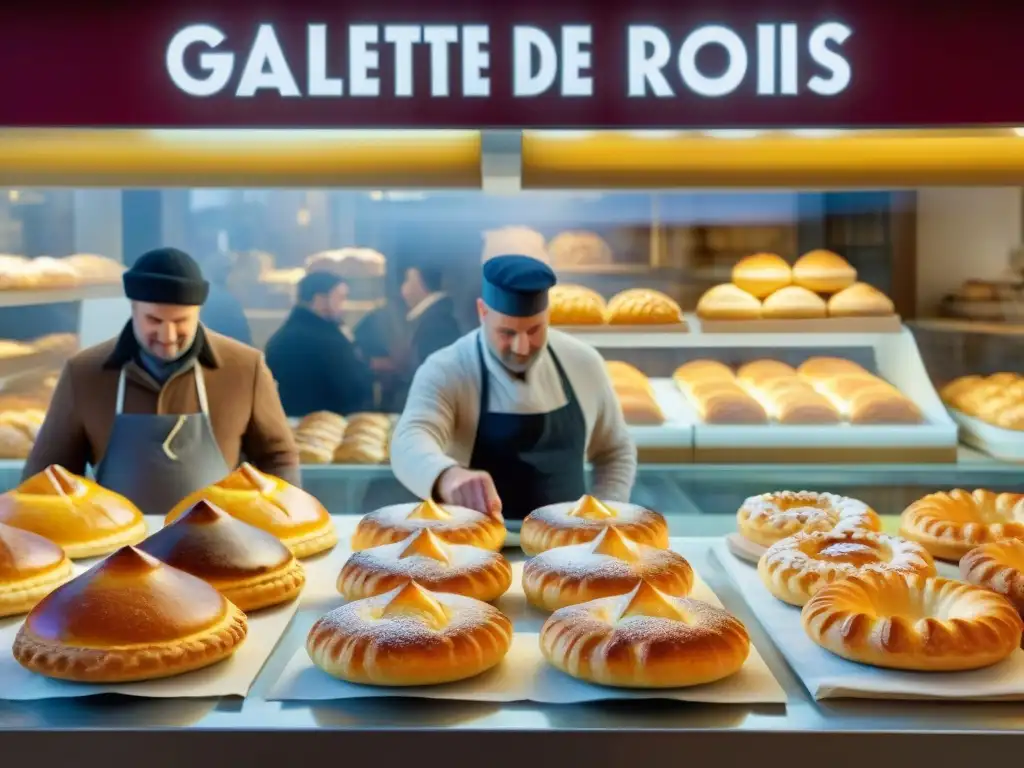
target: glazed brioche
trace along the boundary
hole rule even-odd
[[[615,325],[685,325],[682,311],[678,303],[663,293],[649,289],[629,289],[616,295],[608,302],[606,315],[608,323]]]
[[[51,591],[71,578],[73,572],[71,561],[59,546],[38,535],[0,524],[0,617],[4,617],[26,613]]]
[[[760,253],[743,258],[732,269],[732,284],[758,298],[764,298],[791,284],[793,279],[792,270],[789,264],[778,255],[769,253]]]
[[[409,686],[442,684],[476,676],[500,663],[511,646],[513,632],[512,621],[490,604],[459,595],[428,591],[413,581],[388,592],[342,605],[317,621],[309,632],[305,648],[312,662],[329,675],[354,683],[381,686]]]
[[[856,282],[857,270],[838,254],[823,248],[807,252],[794,263],[792,270],[794,283],[815,293],[832,294],[847,288]]]
[[[962,671],[990,666],[1010,656],[1021,644],[1022,622],[1017,612],[1005,598],[991,591],[957,581],[897,571],[863,573],[837,581],[821,589],[807,602],[802,611],[802,625],[810,639],[832,653],[851,661],[885,668],[922,671]]]
[[[552,287],[549,292],[549,320],[552,325],[600,325],[605,322],[606,304],[602,296],[594,290],[575,285],[560,284]]]
[[[834,494],[805,491],[779,491],[748,497],[737,511],[738,530],[745,539],[764,547],[769,547],[782,540],[801,533],[857,530],[871,532],[881,531],[881,520],[875,511],[862,501]]]
[[[828,315],[832,317],[881,316],[890,316],[895,314],[895,308],[893,302],[884,294],[873,287],[864,283],[856,283],[832,296],[829,300],[827,306]]]
[[[1017,539],[1006,539],[981,545],[970,551],[960,560],[959,566],[960,574],[964,581],[996,592],[1006,597],[1013,605],[1020,615],[1024,618],[1024,541]]]
[[[467,508],[451,505],[440,505],[431,500],[415,504],[406,504],[387,506],[364,516],[357,525],[351,544],[355,552],[402,541],[420,530],[428,529],[445,542],[451,544],[472,546],[491,551],[499,551],[504,544],[506,531],[503,521]]]
[[[982,489],[971,492],[960,489],[930,494],[912,503],[902,514],[900,524],[900,535],[921,544],[935,557],[956,562],[969,551],[980,545],[1004,539],[1024,539],[1024,494],[998,493]]]
[[[742,623],[724,610],[696,600],[671,597],[642,580],[631,593],[591,601],[558,609],[548,618],[540,631],[540,646],[545,659],[555,668],[575,678],[606,686],[640,688],[675,688],[710,683],[737,673],[749,654],[749,637]]]
[[[790,285],[777,290],[763,300],[761,314],[764,319],[812,319],[825,318],[827,311],[825,301],[815,293],[805,288],[794,285]]]
[[[609,525],[616,528],[633,542],[668,549],[668,528],[666,519],[658,513],[636,505],[616,502],[603,502],[588,494],[576,502],[549,505],[531,512],[523,522],[520,534],[520,546],[525,554],[532,556],[553,548],[592,541]]]

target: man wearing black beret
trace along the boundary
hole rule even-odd
[[[187,254],[174,248],[162,248],[143,254],[123,276],[125,294],[131,302],[131,318],[119,337],[77,353],[64,367],[45,420],[23,472],[26,478],[55,463],[81,475],[91,465],[98,483],[131,499],[146,514],[163,515],[185,496],[222,478],[245,459],[262,471],[298,484],[298,453],[272,377],[258,350],[205,329],[198,319],[210,288],[197,263]]]
[[[416,495],[504,516],[511,532],[534,509],[549,504],[576,500],[585,493],[585,466],[588,459],[593,467],[594,494],[608,501],[628,501],[636,473],[636,452],[601,356],[591,346],[548,327],[548,291],[555,283],[555,275],[546,264],[524,255],[497,256],[485,263],[482,296],[477,305],[482,327],[429,357],[414,377],[406,407],[391,440],[391,463],[396,477]]]

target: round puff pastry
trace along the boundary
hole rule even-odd
[[[143,541],[138,548],[167,564],[204,580],[242,610],[247,612],[291,601],[299,595],[305,583],[305,574],[302,565],[282,542],[270,533],[236,519],[207,501],[201,500],[176,521]]]
[[[766,319],[814,319],[826,317],[826,302],[815,293],[805,288],[793,285],[782,288],[765,298],[762,305],[762,317]]]
[[[741,669],[749,653],[749,638],[745,627],[739,620],[724,610],[694,599],[671,597],[642,580],[629,594],[595,600],[558,609],[545,621],[540,634],[541,652],[551,665],[572,677],[607,686],[641,688],[676,688],[710,683],[728,677]]]
[[[17,488],[0,496],[0,522],[44,537],[57,544],[73,559],[88,558],[107,554],[122,546],[136,544],[147,535],[146,525],[141,512],[125,497],[105,489],[88,479],[75,475],[58,465],[53,465],[21,483]]]
[[[0,524],[0,617],[16,615],[26,613],[51,591],[71,578],[73,572],[71,561],[60,547],[47,539],[30,532]]]
[[[428,591],[415,582],[408,583],[388,592],[341,606],[317,621],[308,634],[306,649],[313,663],[331,676],[354,683],[382,686],[411,686],[441,684],[473,677],[499,664],[510,649],[513,633],[512,622],[492,605],[465,596]]]
[[[1024,618],[1024,541],[1017,539],[1007,539],[982,545],[967,553],[961,560],[959,564],[960,573],[964,581],[994,591],[1007,597],[1020,614]]]
[[[829,250],[820,249],[810,251],[799,258],[794,264],[792,270],[794,283],[815,293],[834,294],[856,283],[857,270],[842,257]]]
[[[606,314],[609,323],[615,325],[681,325],[685,323],[680,305],[663,293],[649,289],[629,289],[618,294],[609,301]]]
[[[969,551],[979,545],[1006,538],[1024,539],[1024,494],[998,493],[981,489],[970,492],[960,489],[947,492],[932,493],[914,502],[901,514],[900,535],[921,544],[935,557],[946,560],[957,561]]]
[[[767,550],[758,562],[758,573],[765,586],[776,598],[792,605],[802,606],[820,589],[836,580],[864,572],[903,571],[931,575],[936,573],[934,562],[925,549],[918,544],[894,537],[872,532],[847,530],[843,531],[800,533],[776,543]]]
[[[805,632],[817,644],[840,657],[856,662],[885,668],[920,671],[962,671],[990,666],[1008,657],[1021,645],[1022,621],[1008,600],[994,592],[953,580],[895,571],[882,573],[864,573],[838,581],[820,590],[802,609],[802,622]]]
[[[508,590],[512,581],[511,566],[501,553],[472,546],[451,544],[444,541],[429,528],[423,528],[402,541],[355,552],[344,565],[337,580],[337,589],[349,602],[388,592],[412,580],[430,591],[458,594],[486,602],[495,601]]]
[[[834,317],[871,316],[890,316],[895,314],[895,307],[891,299],[880,291],[865,283],[856,283],[830,297],[827,305],[828,315]]]
[[[789,264],[778,255],[769,253],[759,253],[743,258],[732,269],[732,283],[739,288],[756,297],[762,299],[791,284],[793,280],[792,270]]]
[[[137,549],[126,546],[86,572],[50,593],[28,615],[14,642],[13,655],[23,667],[45,676],[78,682],[107,683],[147,680],[172,676],[211,665],[233,654],[246,638],[248,621],[241,610],[201,579],[171,567]]]
[[[277,536],[298,558],[308,557],[332,548],[338,543],[333,521],[321,503],[310,494],[275,477],[262,473],[248,463],[243,463],[239,468],[220,481],[185,498],[165,517],[165,524],[170,524],[201,500],[207,500],[237,519]]]
[[[439,505],[430,499],[421,503],[394,505],[382,508],[366,515],[359,521],[352,539],[352,550],[359,551],[402,541],[420,530],[429,529],[448,544],[468,545],[491,551],[499,551],[504,545],[506,530],[502,520],[467,508],[451,505]]]
[[[587,543],[554,548],[541,553],[527,562],[523,570],[522,585],[528,602],[541,610],[550,611],[600,598],[617,596],[632,591],[642,580],[669,596],[686,597],[692,589],[694,578],[693,569],[685,558],[670,550],[635,544],[615,527],[606,527],[595,540]]]
[[[520,533],[520,547],[526,555],[533,556],[552,548],[593,541],[608,526],[616,527],[632,541],[664,549],[668,549],[668,525],[664,517],[658,513],[639,506],[625,503],[603,502],[587,494],[576,502],[548,505],[532,512],[523,522]]]
[[[572,326],[577,325],[602,325],[605,321],[606,304],[602,296],[597,292],[582,286],[565,284],[553,286],[549,291],[549,320],[552,325]]]
[[[730,283],[714,286],[706,291],[698,301],[696,312],[697,316],[703,319],[714,320],[751,320],[760,319],[762,315],[762,303],[758,298],[744,290]]]
[[[780,491],[747,498],[738,510],[737,519],[739,532],[746,539],[761,546],[769,547],[782,540],[802,532],[819,532],[857,530],[876,532],[881,531],[881,520],[877,513],[862,501],[829,493]]]

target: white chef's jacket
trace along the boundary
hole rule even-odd
[[[468,466],[472,454],[480,411],[480,369],[478,351],[480,331],[476,330],[429,357],[418,370],[413,380],[405,409],[392,436],[390,453],[392,468],[398,480],[420,498],[430,498],[439,475],[451,466]],[[636,452],[601,356],[591,347],[565,333],[549,330],[548,348],[554,350],[572,386],[586,422],[586,455],[593,467],[593,493],[604,500],[628,501],[637,470]],[[484,359],[489,379],[489,412],[510,413],[546,413],[566,405],[567,399],[550,352],[546,349],[522,380],[510,374],[485,348]]]

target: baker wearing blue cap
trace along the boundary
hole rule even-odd
[[[396,477],[416,495],[504,516],[511,530],[536,507],[575,500],[586,493],[585,463],[593,463],[593,493],[606,500],[628,501],[636,471],[636,453],[601,356],[591,347],[569,335],[548,328],[548,292],[557,280],[549,265],[519,254],[493,258],[484,264],[482,297],[477,301],[481,327],[428,358],[414,377],[406,406],[391,442],[391,463]]]

